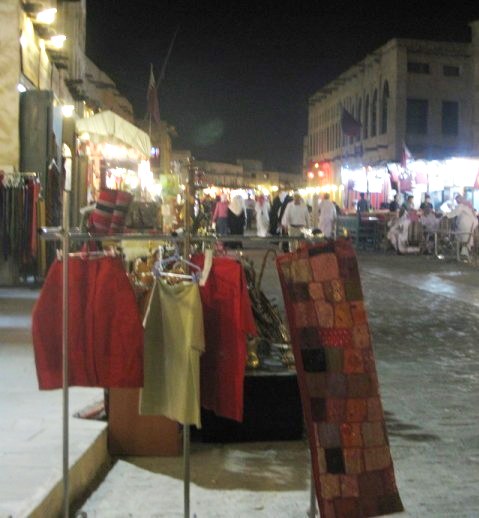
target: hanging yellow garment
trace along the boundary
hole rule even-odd
[[[144,385],[140,397],[140,413],[146,415],[162,415],[183,424],[192,424],[201,427],[199,370],[200,366],[200,356],[205,347],[202,306],[198,284],[189,282],[182,282],[172,285],[161,279],[156,279],[144,320]]]

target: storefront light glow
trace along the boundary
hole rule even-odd
[[[153,182],[153,174],[150,169],[150,165],[149,161],[144,160],[139,163],[138,169],[138,176],[141,188],[144,189],[149,189]]]
[[[106,143],[100,146],[103,156],[108,159],[126,159],[128,156],[128,150],[123,146],[114,145],[114,144]]]
[[[68,118],[72,117],[75,109],[74,105],[67,104],[62,106],[61,110],[64,117]]]
[[[55,21],[57,10],[56,8],[51,8],[40,11],[36,16],[36,22],[42,24],[51,24]]]
[[[162,185],[159,183],[153,183],[148,187],[148,191],[153,199],[158,198],[160,198],[162,193]]]
[[[54,48],[58,49],[62,49],[65,41],[66,41],[66,36],[61,34],[57,34],[59,35],[55,35],[50,38],[49,42]]]

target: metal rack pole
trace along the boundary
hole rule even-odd
[[[69,299],[68,294],[69,290],[68,257],[70,243],[69,236],[69,204],[70,200],[69,193],[66,189],[63,193],[63,225],[62,232],[63,276],[62,299],[63,312],[62,317],[62,343],[63,365],[63,448],[63,514],[65,518],[69,518],[69,495],[70,491],[69,476],[69,359],[68,350],[69,352],[68,327]]]
[[[184,518],[190,518],[190,426],[186,423],[183,428],[183,473],[184,495]],[[186,260],[188,259],[191,251],[191,235],[190,237],[191,227],[190,221],[191,215],[191,210],[190,201],[192,182],[192,177],[193,171],[189,167],[185,184],[184,218],[184,250],[183,254]]]

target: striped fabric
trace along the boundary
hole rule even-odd
[[[127,212],[132,201],[133,197],[130,193],[122,191],[105,189],[101,191],[96,202],[95,208],[89,218],[89,231],[96,234],[110,234],[119,233],[123,231],[125,224]]]
[[[117,194],[111,222],[110,231],[111,234],[120,233],[124,230],[126,218],[130,205],[133,199],[133,197],[130,193],[122,191],[118,191]]]
[[[96,234],[109,234],[111,225],[113,213],[115,208],[115,204],[118,190],[101,190],[97,200],[95,208],[90,216],[89,223],[89,231]]]

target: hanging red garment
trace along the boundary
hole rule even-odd
[[[242,265],[237,261],[227,257],[215,257],[206,284],[200,288],[203,310],[205,334],[205,352],[201,358],[200,373],[201,403],[204,408],[212,411],[219,416],[242,422],[243,418],[243,399],[245,366],[247,357],[246,334],[257,336],[257,331],[253,315],[244,272]],[[204,255],[193,256],[192,261],[200,267],[204,265]]]
[[[119,258],[104,257],[96,259],[69,258],[69,386],[107,387],[141,387],[143,383],[143,329],[135,295]],[[32,314],[32,332],[38,381],[40,390],[62,388],[62,262],[57,260],[51,266]]]
[[[375,516],[404,511],[396,484],[380,396],[374,356],[355,252],[349,240],[341,239],[336,241],[306,246],[296,252],[278,257],[277,266],[286,307],[303,409],[310,446],[315,487],[321,516],[327,518]]]

